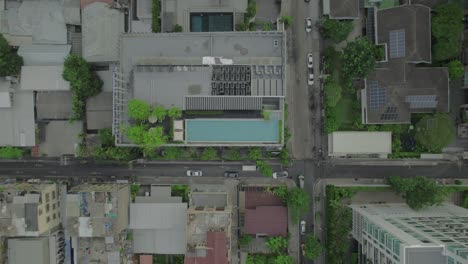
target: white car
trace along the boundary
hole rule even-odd
[[[309,69],[313,68],[313,55],[311,54],[307,54],[307,66]]]
[[[312,31],[312,22],[311,18],[306,18],[306,32],[308,32],[308,33]]]
[[[305,220],[301,220],[300,223],[300,233],[301,235],[305,235],[306,231],[306,222]]]
[[[187,176],[202,176],[202,171],[199,171],[187,170]]]
[[[284,178],[288,177],[288,172],[286,171],[282,171],[278,172],[274,172],[273,174],[273,178],[275,179],[280,178]]]
[[[299,182],[299,186],[302,190],[304,187],[304,177],[303,175],[299,175],[298,178]]]
[[[314,83],[314,75],[313,73],[309,73],[308,76],[308,85],[313,85]]]

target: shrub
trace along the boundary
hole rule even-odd
[[[285,252],[287,249],[289,241],[289,238],[287,237],[275,236],[277,237],[272,237],[268,238],[266,242],[266,246],[270,249],[272,253],[276,254],[280,254]]]
[[[273,173],[273,169],[272,168],[270,165],[263,161],[257,160],[256,163],[256,165],[258,169],[263,175],[268,177],[272,177]]]
[[[224,159],[228,160],[232,160],[234,161],[238,160],[242,160],[242,156],[239,149],[237,148],[230,148],[226,150],[224,155]]]
[[[205,148],[202,153],[200,159],[205,161],[210,160],[215,160],[219,159],[217,151],[215,148],[209,147],[210,148]]]
[[[262,150],[258,147],[251,147],[248,152],[248,156],[247,156],[249,160],[255,160],[253,161],[259,160],[263,157]]]
[[[181,25],[177,24],[175,24],[173,28],[173,32],[183,32],[183,27]]]
[[[245,234],[243,235],[239,238],[239,245],[241,246],[245,246],[249,245],[252,240],[253,240],[253,237],[254,236]]]
[[[112,129],[110,128],[99,129],[98,134],[99,140],[102,147],[110,147],[114,145],[114,138],[112,134]]]
[[[281,163],[283,166],[289,166],[291,162],[291,158],[288,149],[284,147],[281,151],[280,153],[280,157]]]
[[[126,129],[125,128],[125,132],[126,136],[130,139],[130,141],[136,144],[143,144],[145,135],[147,130],[147,127],[143,125],[136,125],[138,126],[133,126]]]
[[[21,149],[13,147],[1,147],[0,150],[0,158],[5,159],[19,159],[23,157],[24,153],[25,152]]]
[[[181,118],[182,116],[182,110],[176,107],[174,107],[170,108],[167,112],[167,114],[170,118],[174,119]]]
[[[329,39],[335,43],[339,43],[345,40],[349,34],[353,29],[354,25],[353,26],[353,21],[349,20],[344,20],[344,21],[333,19],[329,19],[328,17],[323,21],[322,26],[322,28],[324,33],[324,37],[328,39]]]
[[[155,149],[156,148],[162,145],[167,144],[168,136],[164,135],[163,128],[159,126],[158,127],[154,127],[148,130],[143,136],[143,147],[147,150]]]
[[[160,18],[161,8],[161,4],[160,0],[152,0],[152,10],[151,8],[152,14],[152,32],[157,33],[161,31],[160,26]]]
[[[448,68],[450,79],[457,79],[461,78],[464,74],[464,67],[462,63],[460,61],[456,60],[457,61],[452,61],[448,63]]]
[[[456,180],[453,182],[457,185],[462,185],[462,181],[457,179],[458,180]]]
[[[293,20],[291,16],[281,16],[280,18],[280,22],[284,23],[285,29],[288,29],[289,27],[290,25],[291,27],[292,23]]]
[[[153,110],[151,114],[151,116],[153,116],[157,118],[159,122],[161,122],[165,119],[168,114],[168,112],[164,107],[160,106],[156,106]]]

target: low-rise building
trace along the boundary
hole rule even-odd
[[[392,137],[391,132],[384,132],[352,131],[336,131],[328,135],[328,155],[331,157],[370,157],[387,158],[392,152]]]

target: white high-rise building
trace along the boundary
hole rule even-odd
[[[351,205],[353,212],[353,225],[352,234],[360,245],[359,249],[366,261],[361,263],[386,264],[463,264],[468,263],[468,210],[451,204],[430,207],[419,211],[412,210],[406,204],[369,204]]]

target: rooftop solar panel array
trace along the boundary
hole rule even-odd
[[[437,100],[437,96],[435,95],[412,95],[410,96],[406,96],[405,100],[408,104],[409,102],[409,107],[412,109],[430,108],[434,108],[436,107],[438,102]]]
[[[382,112],[380,119],[384,121],[387,121],[394,120],[398,119],[398,115],[399,116],[397,112],[397,108],[394,106],[390,106],[389,108],[388,106],[386,110],[383,114]]]
[[[379,86],[377,81],[368,81],[370,100],[370,108],[373,109],[377,109],[385,105],[387,101],[387,96],[385,87]]]
[[[406,53],[405,44],[405,33],[404,29],[399,29],[401,30],[393,30],[389,32],[389,53],[390,51],[389,57],[392,58],[398,58],[405,57]]]

